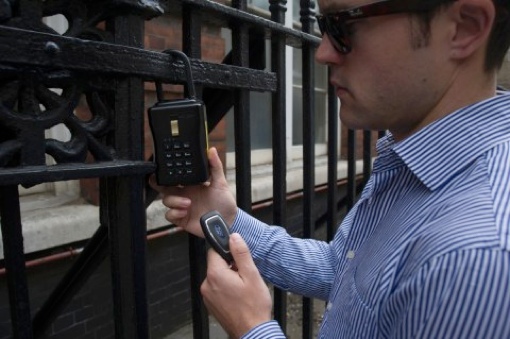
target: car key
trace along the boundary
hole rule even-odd
[[[205,214],[200,218],[200,222],[205,238],[210,246],[226,261],[230,264],[233,262],[233,258],[229,248],[229,243],[230,231],[226,223],[218,211],[212,211]]]

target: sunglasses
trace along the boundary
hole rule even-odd
[[[348,23],[348,21],[378,16],[401,13],[423,12],[432,10],[443,3],[452,2],[457,0],[421,1],[423,2],[408,0],[384,0],[337,12],[316,16],[320,32],[323,37],[326,33],[336,50],[342,54],[348,54],[352,49],[350,38],[351,34]]]

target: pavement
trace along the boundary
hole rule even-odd
[[[287,322],[286,335],[287,339],[302,339],[302,298],[299,296],[291,293],[287,293]],[[325,302],[315,299],[313,301],[313,338],[316,338],[317,336],[325,305]],[[210,316],[209,319],[210,339],[230,339],[226,333],[221,327],[214,317]],[[191,323],[170,334],[163,339],[193,339],[193,329]]]
[[[210,339],[228,339],[228,335],[226,333],[217,322],[213,317],[209,317],[209,321]],[[165,337],[165,339],[193,339],[193,331],[192,324],[189,324],[176,331]]]

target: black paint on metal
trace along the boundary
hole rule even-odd
[[[271,37],[271,67],[277,78],[277,90],[272,96],[272,123],[273,189],[273,224],[286,226],[286,199],[287,189],[286,178],[287,166],[286,137],[286,70],[285,66],[286,52],[285,36],[278,32],[273,31]],[[278,321],[285,332],[287,325],[287,299],[285,291],[275,288],[274,291],[274,317]],[[285,20],[286,4],[287,0],[269,0],[270,4],[271,19],[276,23],[283,24]]]
[[[302,51],[302,89],[303,135],[303,156],[304,160],[303,177],[303,238],[314,238],[315,223],[316,217],[314,213],[315,171],[315,81],[315,66],[314,61],[315,47],[306,42],[303,42]],[[302,31],[309,34],[313,33],[315,19],[314,2],[309,0],[300,0],[300,18],[302,25]],[[312,299],[304,297],[302,311],[302,339],[308,339],[313,337],[313,304]]]
[[[327,132],[328,138],[327,142],[328,156],[328,166],[327,175],[328,179],[327,186],[328,190],[327,197],[326,228],[326,240],[330,241],[333,239],[338,221],[337,212],[337,197],[338,165],[339,143],[339,129],[337,123],[331,123],[338,121],[338,99],[334,90],[333,86],[328,86],[328,114],[327,112],[328,120]],[[328,79],[330,76],[332,71],[328,70]]]
[[[3,237],[3,241],[5,264],[7,275],[7,280],[9,291],[9,300],[11,313],[12,335],[14,338],[25,339],[29,339],[33,338],[32,329],[29,294],[25,268],[24,251],[20,208],[18,187],[15,185],[0,186],[0,207],[1,229]]]
[[[286,94],[285,47],[302,48],[303,70],[303,134],[304,138],[303,237],[312,237],[318,224],[326,223],[328,240],[332,240],[341,210],[352,207],[371,170],[371,134],[364,132],[364,180],[357,184],[355,162],[355,131],[348,131],[348,181],[347,194],[338,199],[338,101],[331,86],[328,90],[328,194],[326,215],[315,215],[314,80],[313,54],[320,40],[314,33],[314,0],[299,1],[302,27],[300,31],[284,25],[287,0],[269,0],[271,19],[249,13],[246,0],[233,0],[231,6],[208,0],[70,0],[64,1],[0,0],[0,208],[5,260],[8,277],[13,336],[19,338],[41,337],[60,311],[110,252],[116,338],[149,338],[145,258],[146,206],[158,196],[147,184],[147,177],[155,170],[152,162],[144,161],[143,148],[144,82],[186,83],[185,66],[164,53],[143,49],[144,21],[169,12],[183,17],[183,51],[190,57],[197,93],[206,103],[210,131],[234,106],[237,198],[240,208],[251,211],[251,160],[249,91],[272,92],[273,190],[273,223],[287,226],[287,195]],[[61,281],[32,321],[25,272],[18,184],[28,187],[39,183],[100,177],[100,226],[74,265]],[[204,240],[189,236],[194,338],[209,338],[208,317],[198,288],[206,274]],[[212,22],[232,30],[233,48],[220,65],[201,60],[201,27]],[[274,314],[285,332],[287,325],[287,300],[285,291],[274,289]],[[313,323],[311,299],[304,299],[302,338],[312,337]],[[70,27],[61,36],[41,19],[61,13],[68,21]],[[69,141],[46,139],[44,131],[58,124],[64,124],[72,135]],[[92,118],[86,120],[74,114],[78,103],[85,100]],[[265,40],[271,40],[271,71],[265,71]],[[47,154],[55,160],[56,165],[47,166]]]
[[[206,275],[206,253],[205,240],[189,234],[188,238],[190,267],[189,266],[190,278],[192,309],[193,331],[193,337],[196,339],[209,339],[209,325],[208,314],[200,294],[200,286]],[[191,58],[201,59],[201,33],[202,17],[193,7],[184,5],[182,12],[183,51]],[[199,85],[195,88],[201,97],[203,93],[203,87]]]

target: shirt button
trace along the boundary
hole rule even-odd
[[[332,302],[328,302],[326,309],[328,311],[330,311],[332,309],[333,305],[333,303]]]
[[[349,259],[354,259],[355,255],[355,252],[353,250],[349,250],[346,255],[346,258]]]

